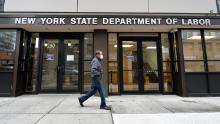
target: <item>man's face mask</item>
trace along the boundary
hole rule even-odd
[[[100,59],[103,59],[103,54],[101,54],[100,57]]]

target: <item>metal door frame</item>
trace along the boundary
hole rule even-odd
[[[36,93],[66,93],[77,92],[81,92],[82,88],[82,54],[83,48],[82,44],[83,40],[83,33],[40,33],[39,36],[39,47],[40,45],[38,60],[38,73],[36,89]],[[60,66],[65,62],[62,61],[64,57],[64,39],[78,39],[79,41],[79,63],[78,67],[79,71],[78,80],[78,89],[76,90],[68,89],[64,90],[62,85],[63,79],[63,73],[62,73],[64,68]],[[55,89],[42,90],[41,88],[42,78],[43,56],[44,50],[43,52],[44,43],[44,39],[57,39],[59,40],[58,53],[58,63],[57,82],[57,88]]]
[[[118,75],[120,84],[119,83],[120,94],[136,94],[153,93],[163,93],[163,81],[162,58],[162,51],[160,39],[160,36],[156,37],[129,37],[125,36],[127,37],[119,37],[118,48],[118,66],[119,64],[118,73],[119,71]],[[123,84],[123,58],[122,49],[123,51],[122,45],[122,41],[136,41],[137,43],[137,52],[138,52],[137,56],[138,68],[138,75],[143,75],[143,71],[142,67],[143,65],[143,59],[142,54],[143,56],[142,49],[142,42],[153,41],[155,41],[157,46],[157,58],[158,72],[158,76],[159,90],[157,91],[144,91],[144,87],[143,76],[139,77],[141,76],[137,77],[139,78],[138,84],[139,86],[139,90],[137,91],[124,91]]]

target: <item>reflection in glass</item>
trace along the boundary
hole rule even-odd
[[[199,62],[197,62],[193,61],[193,62],[186,61],[184,62],[185,64],[185,72],[204,72],[205,71],[204,68],[204,62],[203,61]]]
[[[91,61],[84,61],[84,71],[90,71],[91,69]]]
[[[209,72],[220,72],[220,61],[210,61],[208,62]]]
[[[108,74],[109,92],[112,93],[117,93],[119,92],[118,85],[118,78],[117,73],[118,75],[118,70],[116,69],[118,69],[117,65],[118,67],[117,60],[117,33],[109,33],[108,36]]]
[[[109,74],[108,72],[109,76],[109,79],[108,77],[109,81],[109,92],[112,93],[117,93],[119,91],[118,86],[118,73],[117,68],[118,70],[117,64],[118,66],[117,62],[110,62],[108,63],[109,69]]]
[[[143,41],[142,44],[143,63],[144,79],[144,90],[159,90],[158,76],[158,72],[157,57],[157,48],[156,43],[154,40],[153,42],[147,41]]]
[[[172,72],[172,66],[171,62],[163,62],[163,72]]]
[[[176,35],[174,33],[173,46],[173,50],[174,54],[173,52],[174,56],[174,61],[178,61],[177,52],[177,45],[176,47],[177,44],[176,39]]]
[[[83,75],[84,73],[83,77],[84,75],[83,80],[84,78],[83,83],[83,89],[84,91],[88,91],[90,89],[91,85],[91,76],[90,72],[91,64],[90,65],[92,58],[93,60],[93,52],[94,54],[93,50],[94,52],[93,47],[93,33],[85,33],[84,36],[84,47],[83,45],[84,49],[83,47],[84,57],[83,56],[84,63],[83,61],[84,65],[84,69],[83,72],[84,70]]]
[[[90,73],[91,67],[91,61],[84,61],[84,91],[88,91],[90,89],[91,85],[91,71]]]
[[[172,92],[173,90],[173,84],[172,77],[172,73],[164,73],[164,91],[167,92]]]
[[[0,30],[0,51],[3,52],[14,52],[15,48],[16,40],[16,30]]]
[[[77,39],[65,39],[64,42],[64,57],[65,55],[64,64],[64,69],[65,69],[63,77],[64,77],[63,84],[63,89],[71,89],[78,90],[78,79],[79,71],[78,67],[79,63],[79,40]]]
[[[184,54],[184,60],[203,60],[203,55],[202,46],[201,39],[201,35],[199,29],[198,31],[196,30],[183,30],[182,33],[183,50]]]
[[[14,65],[15,48],[16,42],[16,30],[0,30],[0,71],[13,71]]]
[[[124,91],[138,91],[138,76],[137,59],[137,42],[133,41],[123,41],[122,44],[123,50],[123,54],[122,52],[123,56],[123,85]]]
[[[169,47],[169,43],[168,34],[163,34],[165,33],[161,34],[162,49],[162,51],[163,61],[170,61]]]
[[[91,33],[85,33],[84,36],[84,60],[91,60],[93,57],[93,34]]]
[[[31,72],[30,70],[31,74],[30,76],[32,77],[28,78],[32,81],[28,82],[27,91],[35,91],[36,84],[37,84],[38,68],[38,61],[39,45],[39,34],[35,33],[33,33],[31,37],[31,65],[30,63]]]
[[[205,31],[205,38],[206,46],[207,56],[208,60],[220,60],[220,31],[216,31],[210,30],[209,31]]]
[[[89,71],[87,72],[86,70],[84,73],[84,91],[89,91],[91,87],[91,72]]]
[[[43,63],[42,76],[42,80],[41,89],[56,89],[57,85],[57,75],[58,59],[58,46],[59,40],[57,39],[46,39],[44,40],[43,57]]]
[[[109,61],[117,61],[117,34],[115,33],[110,33],[108,36],[108,52],[109,50],[108,54],[110,55],[108,55],[109,59]]]

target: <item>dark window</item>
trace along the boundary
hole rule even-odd
[[[14,63],[15,48],[16,42],[16,30],[0,30],[0,71],[13,71]]]
[[[219,13],[220,11],[220,0],[217,0],[217,7]]]
[[[0,0],[0,11],[3,12],[4,10],[4,6],[5,0]]]

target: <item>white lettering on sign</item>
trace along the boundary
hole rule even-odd
[[[81,25],[94,25],[98,24],[98,19],[96,18],[72,18],[71,17],[70,22],[72,25],[78,25],[76,24]]]
[[[166,24],[169,25],[176,25],[178,23],[178,19],[176,18],[167,18],[166,20]]]
[[[135,26],[135,24],[140,25],[154,25],[161,24],[161,22],[162,18],[102,18],[102,24],[105,25],[130,25],[134,24]]]
[[[15,18],[15,24],[25,24],[23,25],[28,24],[35,24],[36,18]]]
[[[67,18],[41,18],[41,20],[42,24],[53,25],[65,25],[65,19]]]
[[[25,25],[30,24],[51,25],[194,25],[207,26],[212,25],[211,23],[211,19],[206,19],[198,18],[200,19],[192,18],[158,18],[160,17],[154,18],[134,17],[127,17],[123,18],[119,17],[102,17],[98,18],[88,17],[78,17],[56,18],[35,18],[25,17],[23,18],[15,18],[15,24],[21,24]]]
[[[211,25],[211,20],[209,19],[182,19],[182,24],[185,25]]]

